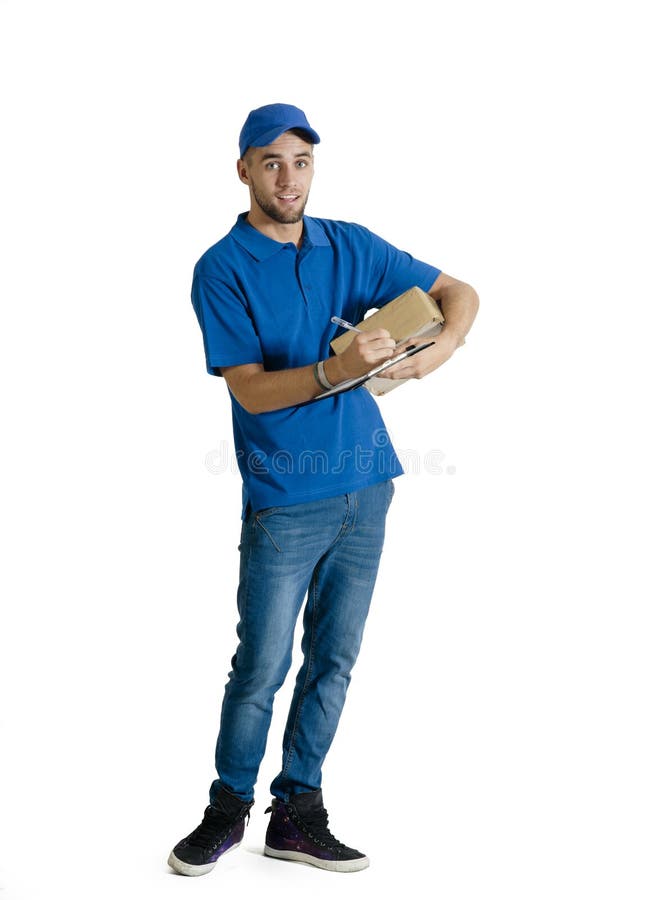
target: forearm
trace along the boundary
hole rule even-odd
[[[313,365],[277,371],[264,371],[262,366],[237,366],[223,371],[231,391],[241,405],[253,415],[282,409],[310,401],[324,390],[315,378]]]
[[[452,283],[444,285],[430,292],[439,303],[445,319],[443,333],[454,340],[457,348],[462,346],[477,314],[479,303],[477,292],[470,285],[452,279]]]
[[[257,363],[223,368],[222,372],[234,397],[249,413],[258,414],[286,408],[310,401],[327,389],[317,378],[314,365],[275,371],[265,371],[262,365]],[[324,361],[326,381],[332,385],[367,372],[378,362],[392,355],[395,343],[386,331],[379,329],[358,336],[343,353]]]
[[[389,369],[383,376],[391,379],[412,378],[422,378],[438,368],[451,358],[457,348],[463,345],[478,311],[479,299],[475,290],[469,285],[443,273],[437,279],[429,292],[440,304],[445,321],[442,330],[434,339],[434,345],[407,360]]]

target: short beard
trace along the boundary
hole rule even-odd
[[[253,185],[253,195],[256,202],[262,211],[273,220],[280,224],[296,224],[302,220],[307,200],[307,196],[303,198],[302,206],[297,209],[292,209],[288,211],[282,211],[272,202],[255,190]]]

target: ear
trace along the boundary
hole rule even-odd
[[[237,171],[239,179],[245,184],[250,184],[249,179],[247,167],[246,162],[242,159],[237,160]]]

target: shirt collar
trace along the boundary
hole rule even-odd
[[[274,255],[288,245],[271,239],[259,231],[247,222],[247,213],[242,213],[238,217],[236,222],[231,231],[232,237],[257,260],[262,261]],[[303,219],[304,235],[304,242],[316,246],[329,246],[329,241],[323,229],[317,220],[304,215]]]

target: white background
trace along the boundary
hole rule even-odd
[[[293,895],[377,897],[384,892],[453,899],[658,898],[659,783],[657,519],[658,247],[657,34],[646,2],[346,2],[294,4],[153,0],[41,2],[0,0],[2,279],[1,371],[3,480],[2,749],[0,883],[10,899]],[[308,213],[358,222],[479,289],[483,307],[466,345],[441,371],[382,400],[383,413],[409,470],[398,482],[379,585],[344,717],[325,770],[324,794],[337,835],[370,853],[372,868],[348,877],[268,860],[260,855],[290,684],[281,691],[246,842],[208,877],[193,882],[170,874],[164,862],[172,845],[196,825],[206,804],[221,695],[234,641],[240,482],[225,456],[232,430],[225,386],[205,374],[201,337],[189,300],[192,265],[248,205],[235,171],[238,132],[250,108],[277,100],[301,105],[322,137]]]

